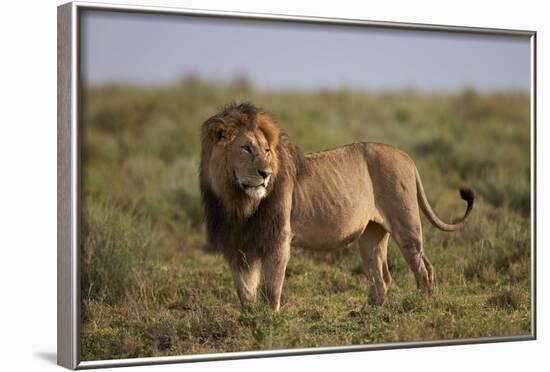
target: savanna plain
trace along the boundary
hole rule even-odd
[[[372,93],[343,88],[323,91],[257,91],[244,78],[225,84],[215,84],[191,76],[171,86],[147,88],[122,84],[83,88],[81,120],[82,136],[81,293],[82,301],[81,360],[90,360],[290,348],[299,348],[529,334],[531,330],[530,311],[531,264],[530,121],[529,96],[512,92],[482,94],[470,89],[455,93],[422,94],[411,91]],[[241,311],[228,268],[220,254],[206,247],[198,182],[201,123],[226,103],[245,100],[267,109],[304,153],[323,150],[354,142],[368,141],[388,143],[408,153],[417,165],[432,207],[446,222],[460,217],[466,206],[457,193],[460,186],[469,186],[477,193],[474,210],[464,229],[451,234],[437,230],[423,217],[424,247],[435,269],[435,290],[430,298],[417,293],[414,278],[394,241],[390,241],[387,260],[394,280],[383,307],[367,305],[368,282],[356,246],[327,253],[316,253],[294,247],[286,274],[281,311],[277,314],[261,303],[251,310]]]

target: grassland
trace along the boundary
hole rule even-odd
[[[530,333],[530,170],[529,97],[517,93],[482,95],[468,89],[458,94],[420,95],[410,91],[376,94],[347,90],[308,92],[293,91],[257,92],[243,79],[221,86],[190,77],[171,87],[147,88],[120,85],[91,88],[83,90],[82,136],[82,360],[358,344],[524,334]],[[241,312],[229,273],[221,256],[205,247],[197,177],[200,123],[228,101],[250,100],[270,111],[305,153],[359,141],[374,141],[392,144],[409,153],[416,163],[433,207],[446,221],[459,216],[465,210],[456,190],[466,184],[478,193],[474,213],[463,232],[441,233],[424,220],[425,249],[436,269],[436,289],[431,299],[416,293],[412,275],[394,242],[389,243],[389,265],[395,281],[382,308],[366,305],[367,279],[362,270],[358,253],[353,247],[323,255],[295,248],[287,270],[281,313],[274,313],[261,304],[251,311]]]

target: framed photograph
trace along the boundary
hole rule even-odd
[[[72,2],[58,7],[58,365],[73,369],[343,352],[399,348],[531,340],[536,338],[535,290],[536,228],[536,116],[536,32],[526,31],[214,11]]]

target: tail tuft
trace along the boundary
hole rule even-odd
[[[451,223],[446,223],[439,218],[433,211],[428,201],[417,169],[416,170],[417,199],[421,209],[430,222],[436,227],[443,231],[451,232],[452,231],[456,231],[461,228],[465,223],[467,218],[472,210],[475,197],[474,192],[468,188],[460,188],[460,197],[468,203],[464,216],[458,221]]]
[[[462,199],[466,201],[468,205],[472,205],[475,198],[475,194],[474,191],[469,188],[460,188],[460,194]]]

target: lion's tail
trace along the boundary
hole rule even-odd
[[[417,196],[421,209],[430,222],[436,227],[447,232],[455,231],[463,227],[471,211],[472,211],[475,197],[475,193],[470,188],[460,188],[460,192],[461,198],[467,202],[467,208],[465,214],[460,220],[453,223],[446,223],[439,218],[432,209],[427,199],[422,183],[418,170],[415,168],[416,174]]]

